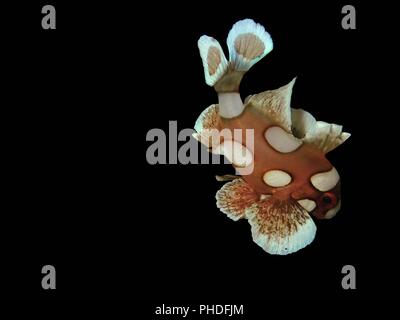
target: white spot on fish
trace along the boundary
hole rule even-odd
[[[261,194],[260,199],[260,201],[264,201],[269,199],[271,196],[272,195],[265,194]]]
[[[213,149],[212,152],[216,154],[220,154],[225,156],[230,162],[236,166],[241,167],[247,167],[253,163],[253,155],[251,151],[240,143],[236,141],[232,140],[228,140],[223,142]]]
[[[336,186],[340,179],[339,175],[337,171],[333,166],[330,171],[318,173],[312,176],[311,178],[311,182],[314,187],[320,191],[324,192],[330,190]]]
[[[302,145],[302,141],[298,139],[281,128],[277,126],[274,126],[267,129],[264,135],[267,141],[276,151],[284,153],[289,153],[294,151]]]
[[[310,212],[314,210],[316,206],[316,202],[312,200],[308,199],[302,199],[297,201],[306,211]]]
[[[268,185],[272,187],[282,187],[288,185],[291,181],[292,180],[291,176],[287,173],[281,170],[270,170],[265,173],[263,177],[264,182]]]

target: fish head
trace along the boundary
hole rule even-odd
[[[318,170],[313,174],[303,180],[302,184],[292,196],[292,197],[296,199],[299,204],[311,214],[318,219],[329,219],[335,216],[340,209],[341,201],[341,188],[340,177],[335,167],[331,166],[330,170],[324,170],[322,171]]]
[[[316,205],[315,209],[310,213],[315,217],[319,219],[331,219],[337,214],[340,209],[341,203],[340,182],[339,180],[335,187],[328,191],[322,192],[318,190],[318,195],[315,200]]]

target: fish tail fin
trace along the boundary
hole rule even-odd
[[[255,64],[270,52],[273,50],[273,43],[269,34],[262,25],[259,24],[250,19],[245,19],[235,23],[228,34],[227,43],[229,51],[230,62],[235,70],[246,72]]]
[[[221,46],[217,40],[208,36],[202,35],[198,41],[198,46],[202,60],[204,69],[204,73],[206,82],[209,86],[213,86],[223,77],[226,72],[228,68],[228,63]]]
[[[273,43],[269,33],[265,31],[264,27],[250,19],[247,19],[236,22],[233,26],[228,35],[227,42],[229,53],[229,62],[228,62],[218,41],[213,38],[206,36],[202,36],[198,42],[200,53],[203,63],[206,81],[208,85],[213,86],[218,93],[234,92],[238,92],[241,80],[246,72],[273,49]]]

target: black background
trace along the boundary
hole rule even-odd
[[[135,298],[150,307],[162,303],[243,303],[258,299],[260,305],[272,299],[312,299],[394,297],[397,284],[397,201],[395,189],[387,181],[395,179],[395,154],[385,147],[395,145],[390,139],[395,130],[395,91],[391,87],[390,74],[394,74],[394,66],[388,63],[391,23],[388,7],[355,3],[357,13],[357,30],[343,30],[341,24],[343,3],[320,4],[309,2],[302,4],[269,1],[249,3],[147,3],[135,5],[120,2],[96,3],[53,2],[57,11],[57,30],[41,30],[41,2],[2,6],[3,61],[2,110],[3,180],[1,223],[1,292],[5,297],[74,298]],[[214,91],[205,84],[196,41],[203,33],[217,38],[224,47],[227,34],[234,22],[244,18],[252,18],[266,27],[274,41],[274,50],[247,74],[241,86],[242,97],[284,85],[297,75],[291,106],[304,108],[320,120],[342,124],[352,137],[328,156],[341,175],[343,203],[341,213],[331,221],[317,221],[317,236],[310,246],[290,256],[271,256],[251,241],[250,227],[246,221],[233,222],[216,208],[214,195],[223,184],[215,181],[214,175],[233,171],[228,165],[149,165],[146,160],[146,133],[152,128],[168,129],[168,120],[177,120],[179,129],[191,128],[202,110],[217,100]],[[41,287],[41,266],[53,264],[57,271],[57,290],[45,292]],[[347,264],[355,265],[357,272],[357,290],[344,291],[341,286],[341,268]]]

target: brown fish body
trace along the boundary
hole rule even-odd
[[[271,126],[280,126],[272,121],[256,108],[250,104],[248,104],[241,115],[231,119],[221,118],[221,130],[226,129],[233,131],[238,129],[242,132],[241,143],[245,146],[253,153],[254,161],[254,168],[251,174],[242,175],[242,177],[254,190],[259,196],[264,195],[273,195],[277,198],[283,200],[287,200],[311,199],[317,202],[321,202],[321,192],[317,190],[311,185],[310,180],[311,176],[319,172],[325,172],[330,170],[332,166],[322,151],[311,145],[303,144],[295,151],[288,153],[281,153],[277,151],[269,145],[265,138],[265,133]],[[267,172],[274,169],[278,170],[282,170],[290,174],[293,182],[286,186],[274,188],[266,185],[263,179],[263,175]],[[254,143],[246,145],[246,129],[254,130]],[[324,210],[329,210],[333,204],[324,206]],[[316,217],[320,218],[324,217],[320,213],[315,212]],[[236,166],[236,170],[240,173],[242,168]]]

